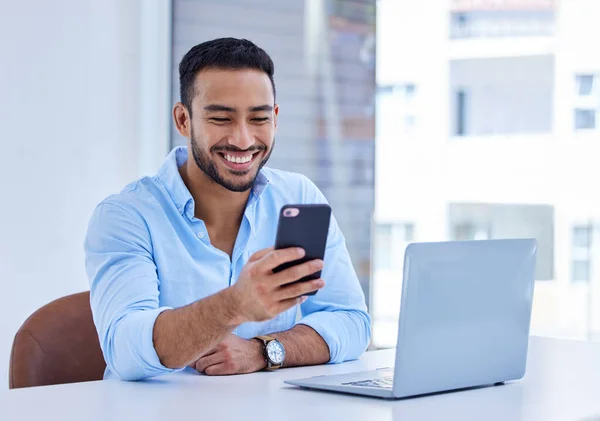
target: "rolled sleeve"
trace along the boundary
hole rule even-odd
[[[123,380],[138,380],[175,371],[162,365],[153,345],[153,330],[156,319],[160,313],[171,308],[159,306],[159,282],[153,258],[149,232],[142,218],[133,211],[128,211],[116,204],[105,202],[97,207],[90,221],[85,242],[86,270],[90,284],[90,303],[103,354],[109,370]]]
[[[162,307],[155,309],[130,312],[115,324],[113,342],[119,346],[113,346],[111,350],[111,370],[120,378],[124,380],[136,380],[161,375],[176,370],[168,369],[162,365],[153,345],[153,331],[155,322],[158,315],[171,307]]]
[[[370,318],[368,314],[362,311],[342,310],[336,311],[320,311],[312,313],[302,318],[298,323],[309,326],[315,330],[323,339],[329,347],[330,355],[330,363],[338,363],[358,358],[366,349],[370,340]]]
[[[332,216],[328,236],[327,246],[324,258],[324,267],[321,275],[326,284],[316,295],[310,296],[301,306],[303,316],[297,323],[312,327],[322,337],[329,347],[330,355],[330,363],[337,363],[358,358],[367,348],[371,338],[371,319],[368,313],[363,292],[346,247],[345,239],[337,224],[336,218]],[[326,199],[313,183],[307,180],[307,190],[306,195],[308,203],[327,203]]]

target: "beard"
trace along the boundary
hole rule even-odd
[[[262,169],[269,159],[275,143],[274,139],[271,148],[268,153],[261,161],[254,175],[249,180],[244,178],[253,170],[242,171],[228,170],[228,173],[232,175],[234,179],[230,180],[223,176],[219,171],[215,162],[211,157],[211,153],[233,151],[243,151],[235,146],[213,146],[208,153],[201,148],[196,139],[192,127],[190,140],[191,144],[192,155],[197,166],[211,179],[218,184],[230,191],[235,192],[245,192],[252,188],[260,170]],[[244,151],[266,151],[266,146],[262,146],[252,147]]]

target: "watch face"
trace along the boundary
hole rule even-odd
[[[285,350],[283,346],[279,341],[273,340],[268,343],[266,349],[268,357],[272,364],[278,365],[282,364],[285,358]]]

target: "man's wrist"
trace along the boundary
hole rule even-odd
[[[237,291],[236,293],[235,287],[232,286],[221,291],[224,303],[225,313],[225,318],[228,325],[234,326],[238,326],[243,323],[249,321],[246,320],[241,311],[240,301],[237,296]]]

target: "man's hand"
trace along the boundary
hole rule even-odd
[[[263,350],[263,345],[260,341],[255,339],[247,340],[241,338],[233,334],[229,334],[225,339],[214,348],[204,355],[193,364],[191,366],[201,373],[209,375],[227,375],[249,373],[259,371],[265,368],[267,364],[264,357]]]
[[[318,279],[288,285],[304,277],[315,273],[323,268],[323,261],[316,259],[294,266],[274,274],[273,269],[284,263],[291,262],[302,258],[305,254],[304,250],[297,248],[291,248],[276,250],[269,248],[260,251],[252,255],[243,269],[238,280],[231,288],[234,293],[237,308],[241,316],[240,323],[251,321],[259,322],[271,319],[304,300],[301,296],[310,292],[320,289],[324,286],[324,280]]]

